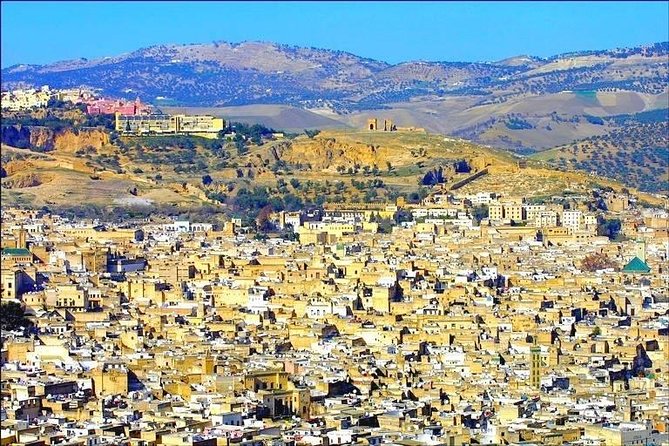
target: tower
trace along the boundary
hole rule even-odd
[[[27,249],[27,245],[26,238],[27,232],[23,226],[21,224],[18,234],[17,248],[23,249]]]
[[[537,339],[538,338],[534,337],[533,345],[530,349],[530,384],[534,389],[539,389],[541,384],[541,347],[537,343]]]
[[[375,131],[378,130],[378,121],[376,118],[372,118],[367,120],[367,129],[371,131]]]
[[[637,257],[644,262],[646,262],[646,244],[645,240],[640,240],[636,242],[636,257]]]
[[[384,131],[393,131],[393,125],[392,120],[386,119],[384,119]]]

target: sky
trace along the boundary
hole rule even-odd
[[[393,63],[412,60],[447,61],[494,61],[517,55],[549,56],[570,51],[626,47],[669,40],[669,2],[322,2],[34,2],[6,1],[1,2],[1,64],[3,68],[21,63],[40,64],[84,57],[90,59],[117,55],[152,45],[193,43],[262,41],[347,51],[357,55]]]

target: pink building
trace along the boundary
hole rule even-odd
[[[150,113],[150,106],[141,103],[140,99],[138,98],[133,102],[129,102],[121,100],[113,100],[105,99],[95,100],[87,103],[87,113],[90,115],[113,114],[117,112],[123,115],[141,115]]]

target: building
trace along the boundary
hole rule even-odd
[[[371,118],[367,120],[367,125],[366,129],[372,131],[396,131],[397,128],[390,119],[383,119],[383,127],[379,128],[378,122],[378,118]]]
[[[541,211],[536,215],[534,219],[535,227],[541,228],[546,227],[553,227],[557,226],[558,220],[556,211]]]
[[[208,137],[216,137],[220,131],[224,129],[224,119],[206,115],[149,115],[125,115],[119,112],[115,112],[115,127],[116,131],[124,135],[132,136],[170,134],[185,134]]]
[[[533,388],[539,389],[541,384],[541,374],[542,370],[541,361],[541,347],[537,343],[535,337],[534,343],[530,349],[530,383]]]
[[[47,106],[48,101],[54,97],[54,93],[48,86],[44,86],[39,89],[22,89],[6,92],[2,92],[1,107],[4,110],[13,111],[24,110],[34,108],[43,108]]]
[[[630,274],[648,274],[651,270],[649,266],[642,260],[638,257],[634,257],[633,259],[626,264],[622,271],[623,273]]]
[[[135,101],[131,102],[120,100],[114,100],[102,99],[90,101],[87,104],[87,113],[90,115],[114,114],[119,113],[122,115],[148,115],[151,111],[151,107],[145,104],[142,104],[138,97]]]
[[[490,204],[489,207],[489,219],[492,221],[500,221],[504,219],[504,205],[502,204]]]
[[[522,205],[516,204],[510,204],[504,206],[504,213],[505,219],[510,220],[515,222],[523,220],[523,209]]]
[[[581,229],[581,224],[583,217],[583,212],[576,210],[565,210],[562,214],[561,221],[561,225],[568,228],[574,230],[572,231],[577,231]]]

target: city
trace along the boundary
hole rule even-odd
[[[598,235],[587,210],[550,211],[551,206],[513,204],[511,197],[447,196],[445,202],[373,209],[333,206],[316,216],[281,212],[269,218],[299,234],[299,241],[271,238],[260,242],[232,221],[219,230],[194,222],[124,225],[78,222],[12,209],[3,209],[2,300],[19,299],[26,304],[35,335],[25,338],[20,331],[5,333],[2,355],[5,426],[14,426],[23,444],[53,435],[74,435],[83,442],[125,438],[125,444],[283,444],[406,443],[407,433],[423,444],[543,440],[541,444],[629,444],[629,438],[659,445],[665,428],[669,352],[662,341],[667,332],[667,212],[642,210],[623,197],[608,193],[605,202],[622,224],[623,242]],[[504,211],[475,225],[463,204],[475,200]],[[414,219],[393,226],[391,234],[380,234],[373,215],[397,215],[404,208]],[[516,213],[527,226],[512,226],[507,215]],[[44,420],[31,429],[30,420]]]
[[[3,2],[3,60],[0,264],[0,446],[431,446],[482,445],[669,446],[669,56],[663,3],[627,3],[542,5],[442,2],[345,4],[196,2],[167,4],[98,2],[79,5]],[[74,22],[87,37],[101,25],[134,27],[94,49],[72,37]],[[324,11],[345,20],[338,45],[323,43]],[[574,43],[555,41],[571,22],[592,24],[592,41],[579,29]],[[171,44],[174,29],[193,42],[220,35],[241,42]],[[607,21],[623,17],[642,34],[609,33]],[[472,10],[490,34],[474,33],[466,24]],[[35,35],[61,43],[50,56]],[[301,36],[298,47],[288,40],[287,22]],[[518,27],[508,42],[500,29]],[[435,40],[422,40],[423,26]],[[352,26],[363,18],[369,30]]]

